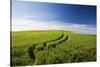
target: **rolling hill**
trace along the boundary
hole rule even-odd
[[[26,31],[10,32],[12,33],[11,36],[11,47],[12,45],[11,49],[12,53],[11,51],[12,58],[11,65],[14,66],[32,65],[36,65],[49,64],[55,64],[64,63],[68,63],[83,62],[96,61],[96,35],[90,34],[81,34],[68,31],[60,30],[39,30],[35,31]]]

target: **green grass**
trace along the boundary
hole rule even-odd
[[[83,62],[96,61],[96,35],[88,34],[80,34],[67,31],[59,30],[44,30],[42,31],[24,31],[16,32],[12,32],[12,60],[11,65],[14,66],[32,65],[49,64],[67,63],[69,63]]]

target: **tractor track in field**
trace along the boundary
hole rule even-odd
[[[63,43],[64,41],[68,40],[68,35],[65,35],[63,32],[62,35],[56,39],[48,41],[42,43],[43,45],[43,47],[39,48],[38,52],[39,51],[41,51],[45,49],[54,48],[59,44]],[[30,58],[34,60],[35,62],[36,55],[35,57],[35,52],[33,51],[37,50],[36,48],[35,50],[36,46],[37,46],[41,43],[37,44],[36,44],[30,47],[29,48],[29,54]],[[59,42],[51,44],[49,43],[55,42],[57,41]],[[48,45],[48,44],[50,44],[49,48]]]

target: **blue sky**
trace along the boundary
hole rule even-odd
[[[96,8],[95,6],[79,5],[65,4],[49,3],[36,2],[24,1],[13,1],[12,4],[12,29],[13,31],[20,30],[48,30],[52,29],[57,30],[55,29],[60,30],[58,29],[65,30],[69,30],[75,32],[84,33],[95,34],[96,32]]]

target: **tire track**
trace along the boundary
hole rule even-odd
[[[29,55],[31,59],[33,59],[35,61],[36,56],[35,56],[35,51],[39,52],[38,51],[43,51],[44,49],[48,49],[52,47],[52,48],[55,48],[59,44],[63,43],[64,41],[68,40],[68,35],[66,36],[66,35],[64,35],[64,33],[62,33],[62,35],[59,38],[55,39],[54,40],[46,41],[46,42],[44,42],[41,44],[39,43],[39,44],[35,44],[35,45],[33,45],[33,46],[29,47]],[[36,48],[38,46],[40,45],[40,47],[39,48]],[[48,45],[49,44],[49,46]],[[41,45],[43,45],[41,46]],[[58,42],[57,41],[58,41]],[[36,48],[36,49],[35,48]]]
[[[57,45],[62,43],[68,39],[68,36],[62,36],[64,37],[60,40],[57,41],[59,42],[54,41],[50,43],[47,43],[48,47],[47,46],[48,49],[52,47],[55,48]]]
[[[45,42],[47,43],[59,40],[59,39],[63,38],[64,34],[62,32],[62,35],[58,38],[53,40],[47,41]]]
[[[35,55],[33,51],[34,51],[35,47],[35,45],[30,47],[29,48],[29,54],[30,58],[34,60],[35,59]]]

